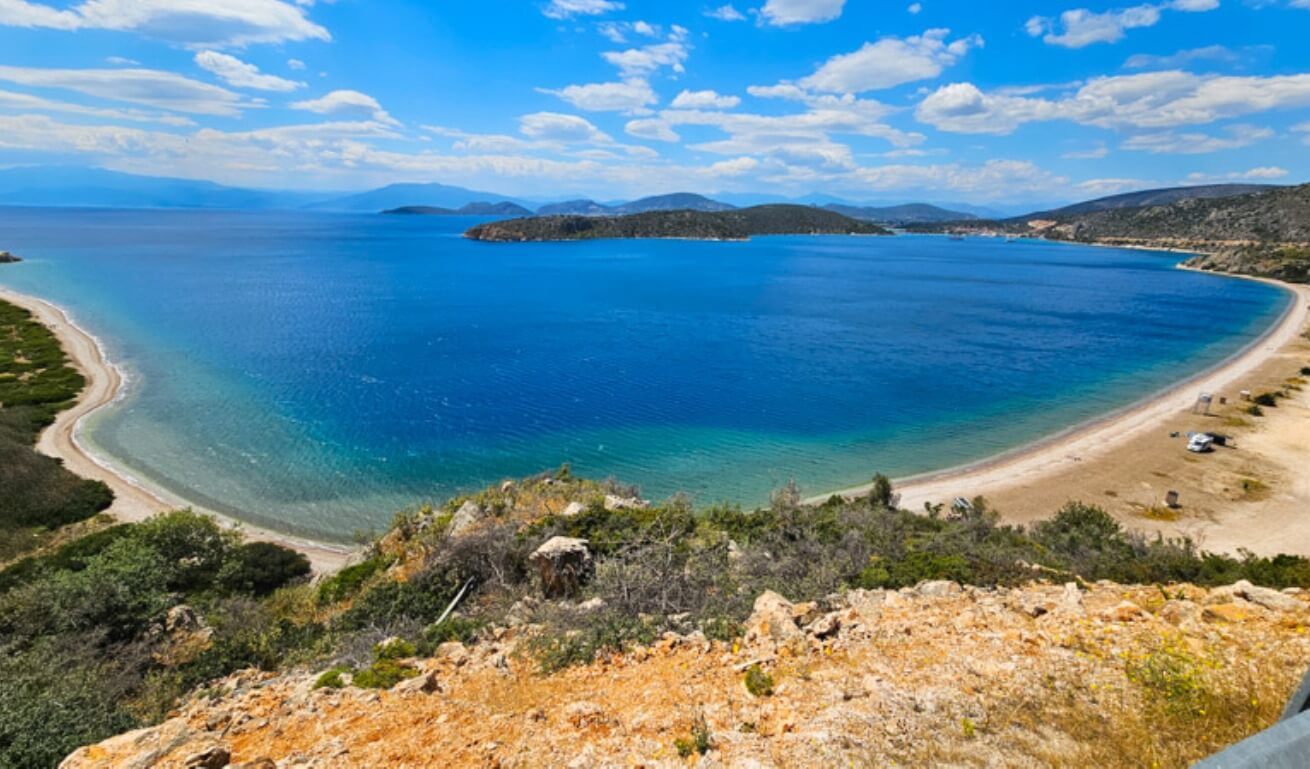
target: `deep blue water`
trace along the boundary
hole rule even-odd
[[[358,529],[384,527],[396,509],[570,462],[576,472],[638,483],[650,497],[686,490],[701,502],[731,499],[754,504],[792,476],[814,494],[862,482],[876,471],[899,476],[952,466],[1017,446],[1130,403],[1236,353],[1277,319],[1289,300],[1283,292],[1262,284],[1174,270],[1174,258],[1150,253],[1028,242],[936,238],[769,237],[742,243],[647,241],[504,245],[471,243],[458,236],[473,219],[316,214],[0,209],[0,246],[28,259],[0,269],[0,284],[59,302],[102,341],[133,378],[130,397],[91,422],[88,439],[122,466],[200,504],[297,533],[343,538]]]

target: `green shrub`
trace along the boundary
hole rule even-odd
[[[339,602],[356,595],[370,579],[390,566],[390,560],[378,554],[358,563],[345,567],[319,585],[318,598],[320,603],[327,604]]]
[[[360,688],[389,689],[399,682],[419,675],[419,670],[402,664],[394,659],[383,658],[376,660],[369,668],[356,672],[352,678],[352,685]]]
[[[753,697],[769,697],[774,693],[774,679],[758,665],[752,665],[745,673],[744,683],[747,690]]]
[[[314,689],[326,688],[335,689],[343,689],[345,685],[344,674],[354,674],[350,666],[338,665],[326,671],[317,678],[313,686]]]
[[[1310,377],[1310,366],[1300,368],[1300,376]]]
[[[1258,405],[1252,404],[1245,409],[1246,413],[1251,416],[1260,417],[1264,416],[1264,410]]]
[[[1253,404],[1264,407],[1277,407],[1277,397],[1276,393],[1266,392],[1256,395],[1253,399]]]
[[[398,637],[379,644],[374,648],[374,655],[376,660],[397,660],[415,657],[418,653],[415,645]]]
[[[485,626],[484,622],[470,618],[451,616],[440,623],[431,625],[424,630],[424,638],[432,649],[444,642],[456,641],[467,644],[472,643]]]
[[[687,758],[694,754],[705,755],[713,746],[713,738],[703,713],[698,712],[693,721],[690,735],[676,738],[674,742],[675,747],[680,757]]]
[[[297,579],[307,576],[311,570],[309,560],[301,553],[276,544],[265,542],[249,542],[236,547],[224,560],[217,577],[218,584],[228,592],[252,595],[265,595]]]
[[[891,481],[888,477],[878,472],[873,478],[871,488],[869,495],[869,501],[872,507],[876,509],[887,509],[891,507],[893,495],[893,489]]]

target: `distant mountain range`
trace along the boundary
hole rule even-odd
[[[974,214],[958,211],[954,211],[928,204],[911,204],[883,207],[864,207],[832,203],[822,207],[853,218],[887,224],[905,224],[969,220],[978,218]]]
[[[403,183],[355,193],[245,189],[203,181],[138,175],[101,169],[61,166],[38,166],[0,169],[0,205],[261,210],[298,210],[373,213],[401,208],[443,209],[468,215],[506,216],[575,214],[613,216],[664,210],[724,211],[767,203],[780,203],[816,206],[868,221],[899,225],[921,225],[949,220],[998,219],[1021,212],[1013,206],[988,208],[959,203],[866,204],[820,193],[794,198],[758,193],[723,194],[713,199],[694,193],[665,194],[627,202],[599,202],[588,199],[541,203],[502,194],[437,183]],[[1102,210],[1166,204],[1189,198],[1219,198],[1277,188],[1259,185],[1231,184],[1161,189],[1123,194],[1031,214],[1019,218],[1056,218]]]
[[[1108,210],[1168,205],[1182,200],[1223,198],[1278,189],[1276,185],[1242,184],[1218,184],[1156,189],[1126,193],[1096,199],[1056,209],[1028,214],[1022,218],[1035,219],[1049,218],[1056,219]]]
[[[223,186],[211,182],[137,175],[99,169],[57,166],[0,169],[0,205],[52,207],[181,208],[231,209],[296,209],[339,194],[247,189]]]

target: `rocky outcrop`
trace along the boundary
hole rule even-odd
[[[452,516],[448,531],[450,536],[461,536],[476,526],[485,516],[483,508],[471,500],[463,503]]]
[[[7,251],[0,251],[0,264],[13,263],[21,262],[20,258]]]
[[[543,595],[549,599],[567,598],[577,595],[592,573],[593,563],[587,540],[557,536],[548,540],[535,550],[530,557],[531,563],[537,568]]]
[[[1183,766],[1274,720],[1310,658],[1304,597],[1275,591],[1285,602],[1242,583],[1209,591],[1196,587],[1034,584],[1011,590],[928,583],[906,590],[854,590],[813,603],[796,603],[773,591],[757,597],[742,640],[716,643],[696,632],[668,636],[591,664],[544,676],[515,643],[530,636],[531,626],[495,630],[480,644],[443,643],[431,659],[414,661],[421,674],[389,690],[313,689],[314,674],[241,673],[210,687],[163,724],[78,750],[63,763],[67,769],[134,766],[173,769],[225,758],[231,766],[287,767],[388,766],[686,766],[674,747],[701,718],[712,740],[699,765],[748,767],[881,765],[1044,766],[1139,766],[1150,724],[1162,696],[1134,668],[1155,657],[1213,695],[1235,692],[1220,721],[1206,720],[1171,737],[1169,765]],[[770,676],[772,695],[745,694],[743,676],[753,668]],[[549,552],[577,552],[572,543]]]

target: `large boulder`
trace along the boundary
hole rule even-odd
[[[796,606],[778,593],[771,591],[766,591],[756,598],[752,613],[746,623],[746,641],[750,643],[759,642],[786,643],[805,637],[796,620]]]
[[[626,498],[611,494],[607,494],[604,498],[604,508],[611,512],[630,509],[644,509],[649,507],[649,503],[636,497]]]
[[[460,536],[468,532],[486,515],[482,507],[471,500],[466,500],[452,516],[448,531],[451,536]]]
[[[1232,585],[1212,590],[1206,600],[1207,604],[1224,604],[1233,602],[1236,597],[1273,611],[1286,612],[1296,612],[1304,609],[1306,604],[1294,597],[1273,589],[1255,586],[1247,580],[1240,580]]]
[[[593,564],[587,540],[583,539],[556,536],[542,544],[530,557],[530,562],[537,568],[543,594],[550,599],[574,597],[592,574]]]

